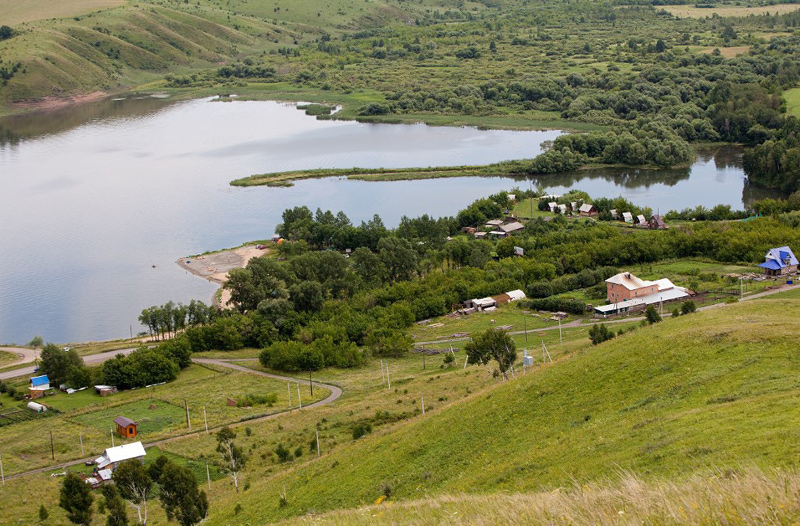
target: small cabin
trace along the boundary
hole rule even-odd
[[[766,276],[779,276],[793,273],[798,270],[798,260],[791,250],[788,246],[781,247],[770,249],[765,256],[765,262],[759,265]]]
[[[586,217],[594,217],[598,215],[596,208],[590,203],[585,203],[580,206],[579,211],[580,215]]]
[[[42,376],[32,377],[30,381],[29,394],[31,399],[35,399],[43,397],[50,388],[50,383],[48,375],[40,375]]]
[[[136,437],[137,433],[137,424],[132,420],[126,417],[120,416],[113,420],[117,427],[117,432],[121,437],[126,438],[132,438]]]

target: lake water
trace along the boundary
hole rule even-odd
[[[503,178],[462,178],[379,183],[332,179],[300,181],[293,188],[233,188],[228,183],[233,179],[262,172],[325,167],[400,167],[479,164],[538,155],[541,143],[559,136],[557,131],[521,132],[315,120],[288,104],[269,102],[168,101],[147,97],[105,101],[54,112],[0,121],[0,187],[3,192],[0,233],[0,343],[23,343],[40,334],[48,341],[69,342],[125,337],[142,329],[136,319],[143,308],[168,301],[210,300],[216,287],[184,271],[173,262],[180,257],[271,236],[284,208],[300,205],[343,211],[356,223],[379,213],[388,227],[396,225],[402,215],[452,215],[476,198],[517,185],[525,188],[531,183]],[[724,203],[741,208],[744,195],[740,151],[723,149],[702,156],[690,170],[646,172],[598,171],[533,180],[557,193],[576,186],[595,196],[624,196],[657,210]]]

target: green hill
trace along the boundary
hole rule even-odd
[[[797,323],[800,301],[786,298],[779,301],[753,301],[686,316],[641,329],[601,345],[585,349],[506,383],[476,394],[448,408],[343,447],[328,456],[274,477],[257,480],[240,501],[232,494],[215,508],[210,524],[228,523],[237,502],[245,502],[237,522],[261,522],[315,512],[368,505],[385,493],[398,500],[426,498],[444,494],[547,491],[564,486],[600,481],[624,470],[646,480],[665,477],[677,481],[708,469],[792,466],[800,450],[800,438],[794,429],[800,418],[800,407],[796,403],[800,388]],[[279,493],[285,488],[288,504],[280,508]]]
[[[5,70],[0,87],[0,105],[49,97],[64,97],[98,91],[117,91],[161,79],[168,73],[183,75],[204,72],[245,57],[255,57],[279,50],[295,49],[302,43],[316,40],[327,34],[337,34],[407,22],[431,6],[458,9],[479,9],[446,0],[426,0],[422,2],[393,4],[390,0],[311,2],[253,1],[221,2],[212,0],[176,1],[70,0],[58,9],[50,10],[40,1],[17,3],[3,11],[6,0],[0,0],[0,25],[11,25],[15,33],[13,37],[0,41],[0,69]]]

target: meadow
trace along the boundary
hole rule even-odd
[[[180,373],[177,380],[164,385],[122,392],[108,397],[98,397],[91,388],[70,395],[59,392],[55,396],[45,397],[42,402],[58,410],[58,414],[3,427],[0,436],[0,451],[6,476],[32,469],[99,454],[112,443],[113,418],[125,416],[139,423],[139,435],[134,439],[127,440],[115,435],[114,445],[138,440],[147,443],[190,433],[184,404],[188,405],[192,432],[204,430],[206,421],[212,430],[226,424],[247,420],[287,410],[290,406],[287,386],[284,382],[218,367],[216,371],[206,366],[193,365]],[[272,392],[277,395],[277,401],[272,406],[230,407],[226,400],[252,394],[266,394]],[[307,384],[300,386],[304,404],[327,397],[328,391],[318,386],[311,397]],[[24,406],[24,402],[14,402],[6,393],[0,396],[4,409]],[[292,406],[297,406],[297,387],[292,385]],[[50,432],[53,432],[53,452],[50,446]],[[194,456],[188,451],[189,459]]]

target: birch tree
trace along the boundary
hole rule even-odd
[[[148,473],[147,469],[138,460],[133,459],[121,462],[114,472],[113,479],[123,499],[127,501],[136,509],[140,525],[146,525],[148,516],[148,506],[147,502],[152,493],[153,482]]]
[[[235,445],[234,440],[238,435],[227,426],[221,429],[217,432],[216,437],[218,442],[217,451],[222,454],[226,469],[232,478],[237,492],[239,491],[238,484],[238,477],[239,473],[243,468],[246,462],[246,457],[243,451],[239,447]]]

